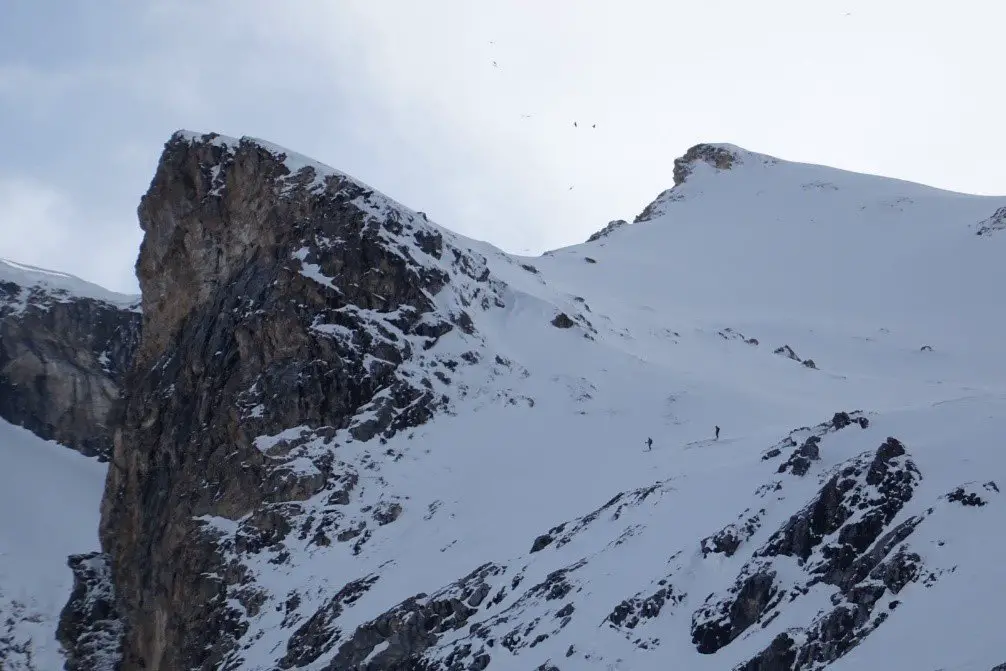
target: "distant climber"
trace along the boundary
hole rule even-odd
[[[653,442],[651,437],[649,437],[646,442],[647,447],[646,451],[650,451],[652,448],[652,444]]]
[[[718,440],[719,438],[720,432],[720,428],[719,426],[715,426],[715,436],[714,440]]]

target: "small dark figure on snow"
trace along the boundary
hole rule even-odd
[[[714,440],[718,440],[719,438],[720,432],[720,428],[719,426],[715,426],[715,436]]]
[[[653,444],[652,438],[648,438],[646,442],[647,447],[646,451],[650,451],[652,448],[652,442]]]

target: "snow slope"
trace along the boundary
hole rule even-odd
[[[0,258],[0,283],[12,283],[22,288],[21,303],[33,298],[37,300],[38,296],[32,294],[44,294],[48,300],[66,301],[75,297],[91,299],[108,303],[118,307],[138,310],[139,296],[116,293],[68,274],[19,263],[5,258]]]
[[[68,554],[98,550],[97,529],[105,466],[55,443],[41,440],[26,430],[0,420],[0,580],[0,666],[6,671],[55,671],[62,668],[63,662],[55,636],[57,620],[73,585],[73,576],[67,565]]]
[[[330,543],[292,534],[270,547],[238,554],[249,520],[204,519],[237,561],[248,566],[267,604],[245,618],[251,628],[229,661],[236,668],[391,668],[392,640],[374,633],[425,618],[443,603],[454,615],[434,618],[435,644],[423,652],[428,668],[495,669],[726,669],[747,663],[783,635],[804,659],[743,668],[818,668],[837,658],[832,668],[985,669],[1004,660],[995,605],[1005,592],[1001,563],[1006,546],[995,535],[1006,515],[996,482],[1006,485],[1002,421],[1006,391],[999,289],[1006,281],[1006,237],[975,234],[1006,200],[949,193],[908,183],[783,161],[719,144],[709,151],[729,156],[727,170],[700,158],[691,162],[685,182],[664,193],[634,225],[616,227],[598,240],[527,259],[441,230],[451,245],[487,267],[499,288],[500,303],[472,307],[480,362],[450,374],[451,412],[380,444],[352,441],[345,430],[315,447],[333,451],[351,482],[344,501],[333,507],[326,494],[305,503],[291,524],[328,515],[337,520],[380,519],[380,525]],[[800,554],[782,542],[822,500],[844,511],[816,537],[800,541]],[[736,592],[756,575],[770,575],[772,597],[742,618]],[[829,429],[834,413],[857,410],[869,425]],[[724,529],[738,542],[729,554],[702,543]],[[469,343],[448,335],[433,352],[462,354]],[[836,608],[857,612],[856,623],[839,626],[825,618]],[[907,577],[907,582],[840,573],[850,567]],[[696,631],[720,638],[700,651]],[[826,497],[832,479],[850,499]],[[910,530],[886,546],[884,533]],[[716,423],[724,430],[719,442],[709,441]],[[716,633],[726,620],[734,633]]]

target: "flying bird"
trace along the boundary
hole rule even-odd
[[[492,62],[493,67],[499,68],[497,67],[499,67],[496,61],[494,59]]]
[[[596,123],[591,126],[593,127],[591,128],[596,129]]]

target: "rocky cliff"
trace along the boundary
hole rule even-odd
[[[0,418],[24,427],[43,438],[55,440],[86,455],[106,458],[111,451],[112,433],[109,412],[120,394],[121,385],[139,338],[138,297],[115,294],[67,275],[0,260]]]
[[[293,531],[321,543],[365,541],[371,527],[393,522],[402,506],[389,501],[382,509],[343,514],[360,477],[358,467],[339,460],[340,444],[387,438],[422,423],[448,403],[448,374],[466,359],[440,357],[462,353],[479,340],[465,307],[494,301],[494,287],[480,258],[462,252],[443,233],[412,212],[350,178],[256,140],[176,134],[168,144],[138,214],[145,234],[137,268],[143,296],[143,337],[130,378],[102,512],[101,543],[110,557],[119,607],[130,624],[124,645],[124,669],[214,668],[237,657],[238,644],[247,626],[241,616],[264,607],[261,591],[240,561],[229,562],[202,520],[216,517],[242,522],[243,547],[250,549],[278,543]],[[328,502],[318,515],[296,517],[306,501],[323,495]]]

